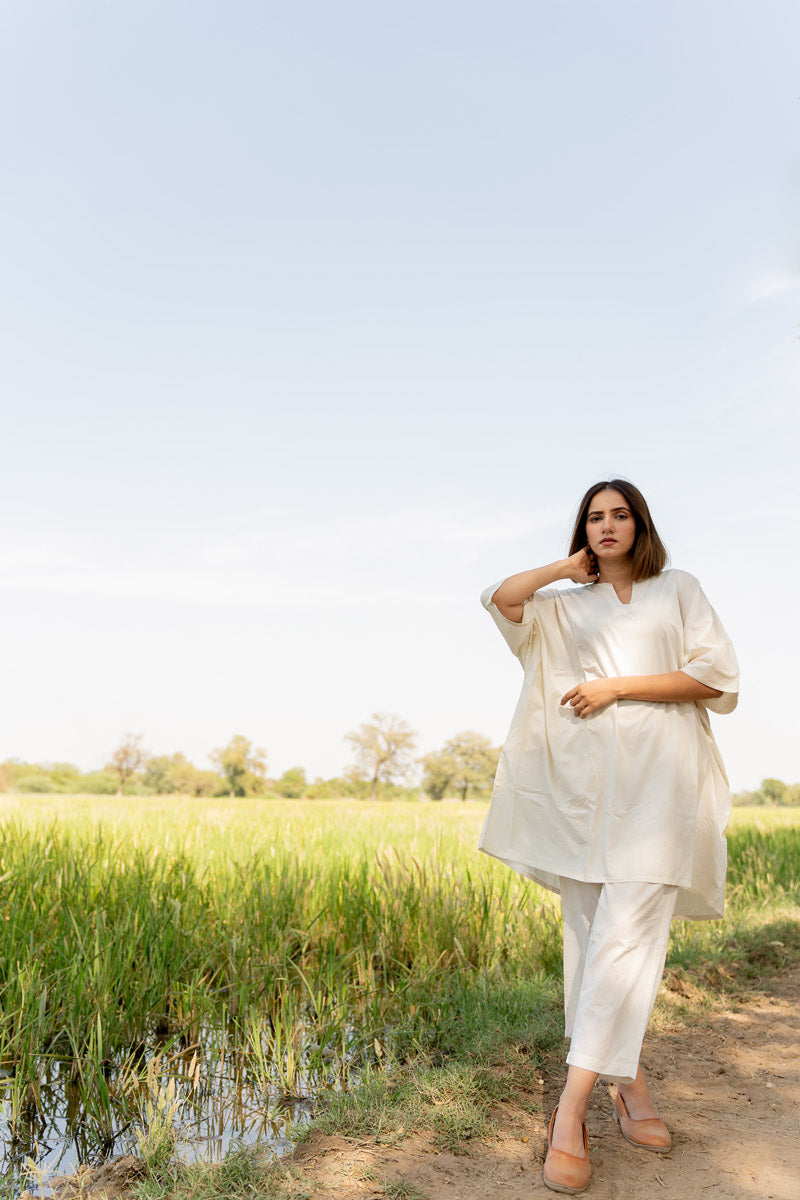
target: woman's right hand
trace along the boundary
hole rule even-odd
[[[548,565],[519,573],[504,580],[493,594],[492,601],[506,618],[516,623],[522,622],[524,612],[524,605],[527,599],[540,589],[560,580],[569,579],[573,582],[583,584],[595,582],[598,577],[598,567],[596,557],[585,548],[568,558],[559,560]]]
[[[565,561],[568,569],[568,577],[573,583],[582,584],[595,582],[599,576],[599,571],[596,557],[588,548],[584,547]]]

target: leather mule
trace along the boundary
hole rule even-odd
[[[588,1136],[585,1123],[581,1126],[585,1153],[581,1157],[556,1149],[552,1145],[552,1137],[558,1106],[556,1106],[551,1118],[548,1134],[548,1150],[543,1169],[543,1181],[550,1190],[570,1194],[576,1194],[584,1191],[590,1181],[591,1169],[589,1158]]]
[[[660,1118],[634,1119],[630,1115],[619,1091],[615,1094],[614,1107],[614,1114],[623,1136],[628,1142],[637,1147],[662,1153],[670,1150],[672,1141],[669,1131]]]

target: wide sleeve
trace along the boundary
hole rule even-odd
[[[683,572],[675,572],[678,576],[678,592],[684,631],[683,661],[680,668],[683,672],[699,682],[722,692],[721,696],[700,700],[706,707],[717,713],[728,713],[734,710],[738,702],[739,668],[731,640],[695,577]]]
[[[484,590],[481,596],[481,603],[492,617],[511,651],[520,661],[524,667],[527,661],[529,652],[533,642],[535,627],[535,604],[532,596],[525,602],[522,621],[518,623],[507,618],[492,601],[492,597],[503,581],[500,580]]]

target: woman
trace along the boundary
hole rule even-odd
[[[482,601],[525,670],[522,692],[501,757],[480,848],[562,896],[566,1033],[570,1041],[566,1084],[550,1123],[543,1181],[550,1189],[571,1193],[583,1191],[591,1176],[585,1118],[591,1091],[600,1073],[618,1083],[614,1112],[624,1136],[635,1145],[663,1152],[672,1142],[653,1105],[638,1057],[663,969],[672,917],[708,919],[722,916],[726,859],[725,829],[731,796],[706,711],[731,712],[737,703],[738,667],[731,643],[696,579],[684,572],[664,569],[668,557],[640,491],[627,481],[616,479],[593,484],[582,500],[567,559],[514,575],[483,593]],[[562,589],[547,586],[563,579],[581,586]]]

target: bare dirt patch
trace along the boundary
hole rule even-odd
[[[693,1200],[697,1197],[732,1200],[800,1200],[800,969],[773,979],[762,991],[719,1006],[714,1012],[649,1034],[642,1057],[662,1114],[673,1135],[673,1150],[664,1156],[635,1149],[622,1139],[613,1120],[608,1091],[600,1081],[588,1116],[593,1174],[587,1194],[597,1200]],[[544,1076],[539,1097],[526,1096],[527,1106],[501,1105],[495,1114],[501,1133],[495,1142],[475,1148],[470,1155],[436,1152],[427,1136],[415,1136],[395,1146],[313,1135],[293,1155],[306,1192],[326,1200],[385,1200],[386,1195],[443,1200],[486,1200],[526,1200],[535,1195],[551,1195],[541,1180],[547,1119],[560,1091],[560,1078]],[[531,1100],[539,1112],[529,1112]]]

